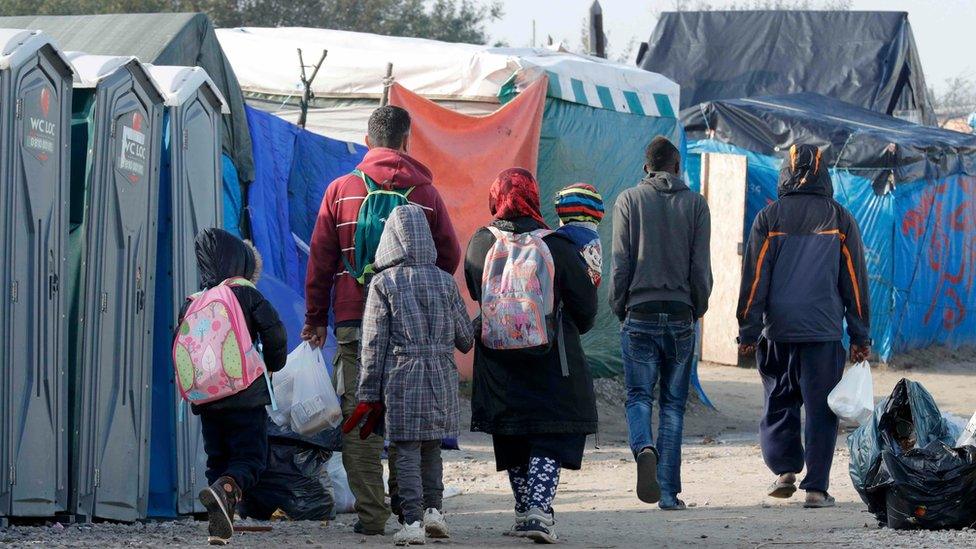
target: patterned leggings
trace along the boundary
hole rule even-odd
[[[558,485],[560,472],[559,463],[549,458],[543,457],[531,457],[528,464],[508,469],[509,479],[515,499],[515,510],[519,513],[525,513],[531,508],[536,507],[548,513],[552,513],[552,505]]]

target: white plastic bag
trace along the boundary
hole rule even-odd
[[[272,375],[272,382],[277,410],[270,406],[266,407],[269,416],[274,423],[281,427],[290,428],[290,412],[294,399],[294,372],[297,368],[290,367],[295,363],[294,359],[301,353],[306,352],[302,349],[306,344],[304,343],[288,354],[285,367]]]
[[[862,424],[870,420],[873,414],[874,405],[873,388],[873,382],[869,362],[863,361],[853,366],[845,372],[840,382],[832,389],[827,398],[828,406],[839,417],[846,420]]]
[[[971,445],[976,446],[976,412],[974,414],[956,441],[955,446],[957,448],[967,445]]]
[[[350,513],[354,512],[355,499],[349,487],[348,480],[342,461],[342,456],[341,452],[334,452],[329,460],[327,464],[327,470],[332,483],[332,490],[336,513]]]
[[[317,434],[323,430],[336,427],[341,422],[341,410],[335,390],[328,376],[328,372],[320,350],[312,348],[307,342],[304,342],[290,354],[285,368],[293,378],[292,397],[288,413],[290,417],[290,428],[296,433],[307,436]]]

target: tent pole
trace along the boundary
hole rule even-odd
[[[324,49],[318,62],[314,66],[310,79],[306,77],[306,66],[303,60],[303,53],[301,48],[297,48],[301,71],[300,79],[303,87],[303,91],[300,103],[300,113],[297,124],[302,128],[305,128],[307,119],[307,113],[311,99],[315,96],[310,88],[327,56],[328,51]]]
[[[393,83],[393,64],[388,61],[386,71],[386,75],[383,81],[383,91],[380,104],[381,107],[387,105],[389,101],[389,90]]]

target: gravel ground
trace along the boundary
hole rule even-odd
[[[624,392],[617,382],[599,381],[602,426],[598,449],[591,440],[582,472],[564,472],[556,502],[557,530],[565,545],[577,547],[771,547],[792,546],[873,548],[937,548],[976,547],[976,531],[912,532],[879,528],[853,490],[847,472],[848,452],[841,436],[835,456],[831,489],[839,505],[834,509],[804,510],[798,500],[772,500],[762,494],[771,477],[761,460],[755,434],[762,391],[755,371],[718,367],[702,367],[701,376],[706,390],[721,411],[706,410],[699,404],[693,405],[686,420],[682,497],[692,506],[687,512],[664,512],[638,502],[633,491],[635,472],[626,442],[626,426],[619,406]],[[444,502],[453,539],[432,545],[464,547],[516,547],[527,543],[500,536],[511,525],[510,496],[505,476],[495,472],[489,439],[481,435],[465,434],[462,439],[463,451],[445,453],[445,485],[462,493]],[[16,547],[198,547],[205,544],[205,523],[189,521],[123,525],[118,524],[21,526],[0,529],[0,543]],[[391,546],[391,536],[366,538],[351,533],[354,515],[342,515],[330,524],[274,522],[272,532],[238,534],[233,547],[304,547]],[[972,414],[975,363],[969,362],[934,371],[875,370],[875,394],[884,396],[904,374],[925,384],[945,410],[967,418]],[[387,534],[395,532],[395,522],[389,522]]]

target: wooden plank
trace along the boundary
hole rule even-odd
[[[737,345],[735,339],[738,334],[738,323],[736,311],[742,273],[742,237],[744,228],[747,161],[745,156],[728,154],[708,153],[702,155],[701,170],[702,192],[709,205],[711,216],[711,263],[714,282],[709,304],[709,309],[702,322],[702,360],[727,365],[738,365],[739,361]]]

